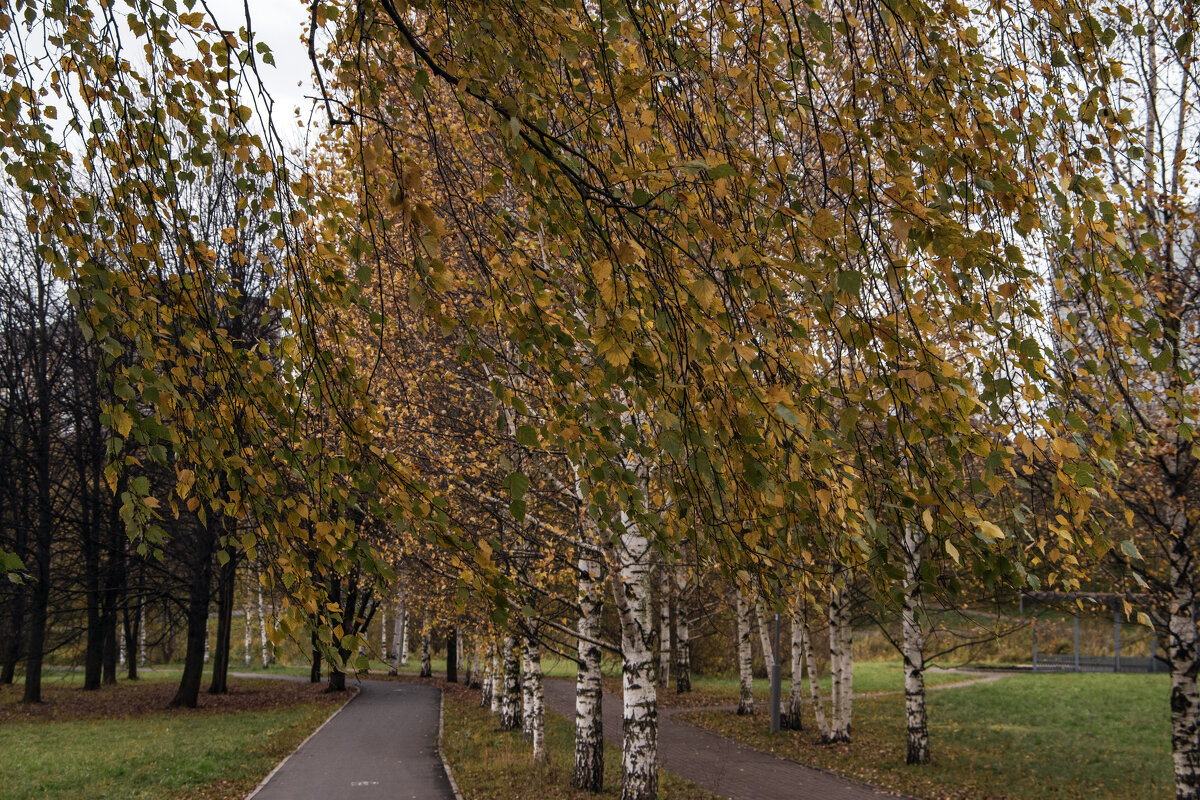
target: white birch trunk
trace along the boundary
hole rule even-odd
[[[483,678],[481,682],[481,690],[480,707],[490,707],[492,700],[492,679],[490,666],[485,669]]]
[[[126,662],[126,651],[125,638],[122,631],[119,627],[117,635],[118,645],[118,664],[123,666]]]
[[[263,669],[269,668],[270,660],[270,655],[266,630],[266,616],[263,599],[261,579],[257,570],[255,572],[255,585],[257,596],[257,613],[258,619],[261,650],[261,661]]]
[[[827,741],[834,742],[839,741],[841,698],[842,689],[841,684],[841,667],[839,641],[840,637],[838,626],[838,591],[835,587],[831,592],[828,610],[828,637],[830,657],[831,687],[831,723],[830,734]]]
[[[803,686],[804,652],[804,642],[803,625],[798,616],[793,616],[790,627],[791,680],[787,712],[782,719],[782,727],[793,730],[802,730]]]
[[[247,569],[247,589],[243,604],[244,626],[244,665],[247,669],[251,666],[252,658],[251,652],[253,643],[252,638],[252,623],[251,600],[253,577],[253,569]]]
[[[502,649],[503,653],[503,690],[500,706],[500,726],[502,730],[514,730],[521,726],[522,720],[520,673],[520,668],[516,652],[516,644],[512,636],[505,637]]]
[[[853,658],[852,609],[849,589],[843,592],[842,602],[840,608],[839,632],[841,637],[841,646],[840,650],[843,692],[841,698],[841,734],[845,741],[849,741],[851,737],[853,687]]]
[[[671,646],[671,601],[673,580],[668,566],[664,562],[660,568],[659,584],[660,590],[659,615],[659,649],[658,686],[666,688],[669,683],[672,657]]]
[[[690,635],[687,608],[685,601],[687,582],[687,568],[681,564],[676,567],[675,573],[676,587],[676,612],[675,616],[676,656],[675,672],[676,676],[676,691],[680,694],[691,692]]]
[[[1171,695],[1172,755],[1176,788],[1176,800],[1197,800],[1200,796],[1200,697],[1197,686],[1197,676],[1200,671],[1200,640],[1196,620],[1198,575],[1189,540],[1196,533],[1187,519],[1186,510],[1176,510],[1173,528],[1174,539],[1169,553],[1172,596],[1170,607],[1168,653],[1171,676]]]
[[[535,638],[527,638],[525,642],[525,673],[526,695],[528,699],[529,707],[526,711],[528,734],[532,743],[532,758],[537,763],[543,763],[547,757],[545,743],[545,703],[540,651],[540,647]]]
[[[484,647],[478,636],[473,635],[472,640],[470,670],[470,679],[468,683],[469,688],[481,688],[482,684],[482,676],[485,671],[484,667],[486,654]]]
[[[403,593],[401,592],[398,600],[397,611],[394,622],[393,645],[396,650],[395,660],[398,667],[408,665],[408,622]]]
[[[616,566],[613,576],[614,597],[621,621],[623,666],[623,743],[621,800],[656,800],[658,795],[657,702],[654,678],[654,628],[651,613],[650,590],[652,548],[649,540],[636,521],[622,512],[620,521],[621,533],[614,543],[610,541],[610,557]]]
[[[400,645],[403,634],[402,630],[404,625],[403,592],[399,591],[397,596],[396,609],[392,623],[392,637],[391,650],[385,652],[385,658],[389,665],[388,675],[398,675],[400,663]]]
[[[920,525],[906,525],[904,532],[905,569],[906,579],[902,626],[905,679],[906,739],[906,763],[911,764],[924,764],[930,761],[930,750],[927,717],[923,651],[925,638],[919,618],[922,605],[920,569],[923,557],[922,549],[927,534]]]
[[[849,618],[850,612],[848,590],[843,588],[835,588],[831,594],[829,610],[829,628],[831,671],[833,684],[832,723],[830,729],[830,742],[848,742],[850,738],[851,697],[852,693],[852,645]]]
[[[603,576],[602,563],[587,548],[580,548],[578,563],[578,600],[581,612],[577,625],[577,652],[575,752],[572,786],[586,791],[597,792],[602,789],[604,770],[604,747],[602,718],[601,649],[599,644],[603,598]],[[583,527],[588,544],[598,540],[590,521],[584,520]]]
[[[489,675],[491,687],[490,698],[491,714],[499,716],[501,712],[504,689],[504,675],[501,660],[493,645],[493,650]]]
[[[431,633],[428,628],[423,627],[420,640],[420,677],[425,678],[432,677],[431,654]]]
[[[739,677],[739,702],[737,711],[738,715],[748,715],[754,713],[752,658],[752,636],[750,619],[749,604],[740,590],[735,589],[735,631]]]
[[[139,652],[138,656],[139,660],[139,666],[145,666],[147,663],[146,624],[145,605],[140,608],[139,615],[139,645]]]
[[[819,678],[811,634],[802,611],[799,617],[808,679],[814,714],[820,739],[827,743],[831,737],[831,733],[824,710],[823,700],[818,682]]]
[[[771,673],[771,669],[775,663],[775,656],[765,610],[761,599],[755,598],[754,609],[755,620],[759,631],[761,651],[763,655],[764,665],[768,678]]]
[[[533,682],[532,673],[533,667],[531,651],[532,641],[529,637],[521,637],[521,661],[522,679],[521,684],[522,706],[522,733],[525,738],[532,739],[533,731],[534,700],[532,695],[533,689]]]
[[[379,654],[380,658],[386,662],[389,662],[389,652],[387,646],[387,615],[385,603],[380,603],[379,609],[380,627],[380,645]]]
[[[850,741],[852,724],[853,686],[853,654],[852,605],[848,588],[844,593],[841,609],[840,631],[842,640],[841,652],[842,666],[842,678],[843,694],[841,699],[843,707],[842,712],[842,733],[846,741]]]

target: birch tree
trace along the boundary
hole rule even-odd
[[[688,568],[684,563],[678,563],[675,568],[676,607],[675,628],[676,654],[675,673],[677,695],[691,692],[691,652],[690,629],[688,616],[690,612],[688,601],[690,596],[689,589]]]
[[[502,689],[499,700],[500,730],[514,730],[522,726],[522,713],[520,667],[517,651],[517,642],[514,636],[506,635],[500,648],[502,662],[499,675]]]
[[[1197,52],[1195,22],[1186,5],[1150,1],[1102,8],[1099,15],[1108,57],[1103,73],[1090,72],[1087,63],[1058,59],[1053,86],[1066,87],[1083,103],[1075,125],[1061,124],[1065,143],[1098,140],[1105,144],[1093,157],[1067,156],[1079,177],[1063,191],[1085,196],[1092,202],[1083,209],[1054,209],[1047,212],[1052,263],[1057,280],[1055,334],[1060,344],[1060,374],[1072,389],[1071,404],[1065,411],[1071,430],[1057,446],[1069,450],[1096,445],[1091,440],[1113,429],[1111,456],[1124,471],[1114,488],[1125,506],[1126,525],[1147,535],[1144,554],[1133,547],[1112,550],[1108,556],[1148,584],[1156,601],[1146,617],[1165,646],[1171,675],[1172,749],[1177,799],[1200,797],[1200,638],[1197,634],[1196,599],[1200,560],[1196,522],[1197,456],[1194,434],[1198,417],[1195,380],[1200,356],[1195,298],[1200,251],[1196,248],[1200,188],[1195,161]]]
[[[750,604],[739,588],[733,590],[735,613],[735,641],[739,680],[739,697],[737,713],[741,715],[754,714],[753,674],[752,665],[752,634],[750,614]]]
[[[803,713],[804,693],[803,688],[805,631],[803,623],[797,614],[791,618],[790,631],[791,675],[787,710],[782,719],[782,728],[799,731],[803,729]]]
[[[602,651],[600,646],[601,620],[604,585],[603,563],[594,526],[586,514],[580,513],[581,540],[577,566],[579,616],[577,623],[577,647],[575,751],[572,785],[580,789],[596,792],[603,787],[604,761],[601,667]],[[577,481],[577,493],[582,500],[581,486]]]
[[[659,654],[657,680],[659,688],[665,688],[669,685],[672,659],[672,636],[671,611],[674,583],[673,570],[665,561],[660,564],[657,577],[658,593],[658,644]]]
[[[849,587],[843,585],[831,589],[828,606],[830,663],[832,679],[832,714],[828,742],[850,742],[853,686],[853,655],[852,608]],[[845,578],[844,571],[841,578]]]
[[[924,613],[921,589],[922,580],[921,569],[926,532],[921,526],[904,523],[903,544],[905,559],[904,607],[902,613],[903,658],[905,678],[905,701],[907,744],[906,751],[906,764],[926,764],[931,759],[925,697],[924,660],[924,633],[920,616]]]

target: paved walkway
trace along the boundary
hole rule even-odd
[[[412,683],[365,680],[357,683],[348,677],[348,684],[358,685],[360,693],[332,717],[276,770],[251,797],[255,800],[431,800],[455,800],[436,749],[440,715],[440,689]]]
[[[661,767],[714,793],[733,800],[876,800],[882,797],[904,797],[897,794],[741,745],[731,740],[674,719],[670,710],[660,708],[659,727],[659,754]],[[575,712],[574,682],[569,680],[546,680],[545,685],[546,702],[555,710],[573,720]],[[605,692],[603,702],[603,726],[606,740],[619,747],[621,742],[622,706],[620,696]]]

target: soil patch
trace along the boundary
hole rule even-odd
[[[348,695],[344,693],[324,693],[325,685],[281,680],[230,678],[230,693],[223,695],[211,695],[201,690],[198,709],[169,709],[168,705],[178,688],[174,681],[124,682],[91,691],[85,691],[78,687],[44,687],[42,704],[22,704],[20,686],[5,687],[0,693],[0,723],[128,718],[161,713],[188,715],[276,709],[304,704],[317,703],[333,707],[344,703]],[[347,691],[352,693],[356,690],[348,686]]]

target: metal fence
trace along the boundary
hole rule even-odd
[[[1157,639],[1150,635],[1150,657],[1122,657],[1123,598],[1119,595],[1098,593],[1028,593],[1033,602],[1032,615],[1032,667],[1033,671],[1058,672],[1094,672],[1148,673],[1169,672],[1167,662],[1158,655]],[[1082,655],[1080,651],[1080,609],[1077,604],[1074,609],[1073,653],[1039,653],[1038,628],[1038,601],[1048,597],[1054,599],[1072,599],[1085,596],[1089,601],[1102,601],[1113,610],[1113,655]],[[1024,615],[1026,595],[1021,596],[1021,611]]]
[[[1168,669],[1166,663],[1159,657],[1088,656],[1071,654],[1034,654],[1033,671],[1052,672],[1083,672],[1098,673],[1102,672],[1139,673],[1166,673]]]

